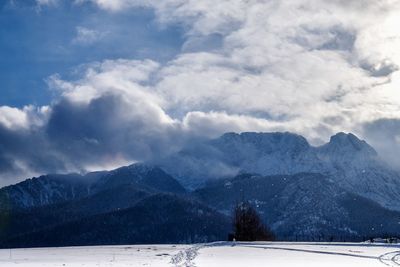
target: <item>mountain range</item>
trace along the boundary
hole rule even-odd
[[[329,143],[316,147],[310,145],[303,136],[287,133],[227,133],[218,138],[190,144],[177,153],[155,162],[139,163],[109,171],[95,172],[86,174],[46,175],[0,189],[0,247],[9,247],[157,243],[185,243],[224,240],[231,231],[231,213],[236,203],[245,200],[254,205],[264,221],[280,240],[360,240],[372,236],[398,233],[400,229],[400,174],[384,163],[372,147],[352,134],[339,133],[331,137]]]
[[[384,207],[395,210],[400,210],[400,173],[394,170],[384,163],[372,147],[352,134],[339,133],[331,137],[329,143],[316,147],[310,145],[304,137],[290,133],[229,133],[218,138],[188,147],[158,164],[166,171],[180,181],[185,187],[193,189],[203,186],[206,181],[216,177],[230,177],[243,173],[253,173],[263,175],[291,175],[299,173],[320,173],[330,178],[339,186],[346,190],[377,202]]]

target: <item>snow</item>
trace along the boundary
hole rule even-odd
[[[22,266],[27,267],[89,267],[116,266],[120,267],[153,266],[170,266],[171,257],[176,254],[181,250],[186,250],[191,246],[159,245],[135,245],[133,246],[109,246],[87,247],[44,248],[22,249],[6,249],[0,250],[0,267]]]
[[[7,249],[0,250],[0,266],[54,267],[63,266],[71,267],[120,266],[151,266],[192,267],[205,267],[222,266],[237,267],[250,266],[289,267],[293,266],[300,267],[305,266],[309,267],[340,266],[363,267],[396,266],[400,265],[400,246],[384,244],[334,243],[300,243],[278,242],[265,242],[243,243],[218,242],[219,243],[191,245],[144,245],[122,246],[74,247],[59,248]]]
[[[159,164],[165,171],[177,179],[186,187],[190,189],[196,189],[205,185],[205,180],[220,177],[233,177],[240,173],[246,173],[259,174],[264,176],[277,175],[292,175],[300,173],[318,173],[326,175],[346,191],[357,194],[376,202],[385,208],[400,211],[399,199],[400,195],[400,173],[384,163],[373,147],[351,134],[339,133],[331,137],[330,142],[320,146],[311,146],[304,137],[290,133],[231,133],[227,133],[216,139],[199,144],[190,144],[180,152],[168,157]]]
[[[353,244],[329,244],[325,243],[317,244],[310,244],[302,243],[298,244],[292,243],[260,243],[258,244],[251,243],[247,244],[238,244],[234,247],[229,248],[225,247],[204,248],[194,262],[194,266],[205,266],[209,267],[218,266],[228,266],[232,267],[241,266],[249,266],[256,267],[261,266],[282,267],[286,267],[294,266],[299,267],[303,266],[312,267],[337,266],[367,267],[388,266],[397,266],[397,263],[392,258],[396,255],[400,255],[399,247],[395,247]]]

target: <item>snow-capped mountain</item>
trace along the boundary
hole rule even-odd
[[[144,164],[135,164],[128,166],[119,168],[111,171],[95,172],[89,173],[85,175],[74,174],[58,175],[46,175],[26,180],[15,185],[11,185],[0,189],[0,210],[17,209],[31,208],[36,207],[61,203],[80,199],[95,194],[99,192],[126,185],[133,185],[137,188],[153,192],[183,193],[185,190],[175,179],[158,167]]]
[[[91,188],[95,191],[100,191],[123,185],[135,184],[145,188],[148,190],[155,190],[163,192],[176,193],[184,193],[185,189],[175,179],[158,167],[144,164],[132,164],[132,165],[120,168],[104,173],[96,183],[92,184]]]
[[[85,175],[72,174],[66,175],[46,175],[0,189],[0,217],[5,218],[0,235],[0,246],[103,244],[121,244],[138,240],[149,242],[178,242],[223,239],[230,230],[230,217],[234,204],[242,200],[248,200],[256,206],[264,220],[281,239],[295,239],[312,240],[319,237],[324,240],[346,236],[356,241],[373,234],[396,233],[400,220],[400,175],[380,160],[379,156],[372,147],[352,134],[339,133],[332,137],[328,143],[319,147],[311,146],[304,137],[290,133],[228,133],[216,139],[194,143],[155,165],[151,163],[139,163],[109,171],[89,173]],[[168,235],[169,228],[174,230],[177,238]],[[108,231],[119,230],[118,235],[108,235]],[[177,207],[181,212],[174,213]]]
[[[1,198],[0,205],[0,210],[16,209],[27,208],[46,205],[77,199],[86,196],[90,193],[90,184],[98,178],[93,174],[86,177],[76,174],[68,174],[66,175],[45,175],[26,180],[15,185],[11,185],[0,189],[0,194]]]
[[[250,133],[227,133],[219,138],[185,148],[181,151],[165,160],[161,163],[164,169],[175,177],[185,186],[191,188],[201,187],[208,180],[223,177],[231,177],[240,173],[255,173],[263,175],[274,175],[285,174],[290,175],[303,172],[320,173],[328,176],[340,186],[349,191],[378,202],[383,206],[391,209],[400,210],[400,174],[393,170],[382,161],[376,151],[369,145],[352,134],[339,133],[331,137],[329,143],[318,147],[311,146],[304,137],[290,133]]]

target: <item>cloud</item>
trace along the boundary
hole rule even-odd
[[[40,5],[54,5],[58,3],[60,1],[58,0],[36,0],[37,4]]]
[[[116,165],[131,161],[150,160],[176,151],[186,143],[197,138],[214,137],[227,131],[291,131],[305,135],[315,144],[328,140],[329,136],[339,131],[354,132],[372,141],[379,139],[375,129],[381,119],[400,119],[399,69],[400,63],[400,35],[397,29],[400,12],[399,1],[351,1],[311,1],[246,0],[241,1],[181,0],[151,1],[147,0],[76,0],[77,5],[90,2],[101,9],[115,13],[141,8],[153,10],[159,27],[181,26],[184,31],[184,43],[179,54],[169,61],[118,59],[93,62],[79,67],[80,77],[69,79],[56,74],[48,79],[49,86],[60,95],[44,112],[39,106],[20,109],[5,107],[0,108],[0,123],[10,138],[25,133],[25,139],[45,146],[48,152],[44,154],[42,162],[49,156],[49,167],[38,163],[11,147],[1,153],[4,162],[10,159],[20,162],[7,173],[41,173],[50,170],[84,170],[105,166],[110,162]],[[78,27],[74,43],[82,45],[95,45],[103,33],[90,28]],[[394,137],[377,148],[384,152],[394,144]],[[27,145],[28,152],[38,148]],[[396,132],[391,127],[387,132]]]
[[[76,35],[72,41],[73,44],[84,45],[91,45],[95,43],[105,37],[106,34],[95,30],[80,26],[76,27]]]
[[[60,0],[36,0],[36,3],[39,8],[43,6],[57,6],[60,2]]]
[[[21,109],[5,106],[0,106],[0,125],[8,129],[13,130],[24,130],[40,126],[44,120],[47,116],[48,112],[48,107],[44,106],[40,108],[36,108],[32,106],[27,106]]]
[[[400,161],[399,157],[400,145],[400,119],[386,119],[382,118],[384,119],[380,119],[363,124],[363,134],[375,148],[381,152],[380,154],[386,162],[398,169],[400,169]]]
[[[1,142],[0,149],[0,184],[3,185],[9,184],[19,180],[24,179],[30,176],[46,173],[63,172],[67,171],[66,164],[59,155],[60,153],[51,149],[51,147],[47,138],[41,127],[21,128],[10,127],[0,122],[0,138]]]
[[[209,36],[218,35],[221,48],[215,51],[207,45],[180,55],[163,68],[157,89],[171,104],[165,109],[169,112],[184,114],[191,111],[217,111],[247,115],[257,114],[275,120],[283,119],[300,121],[299,117],[303,117],[303,124],[308,125],[315,124],[315,128],[325,127],[331,128],[330,132],[344,128],[351,130],[357,122],[392,115],[393,110],[373,109],[378,103],[387,102],[393,92],[381,84],[389,83],[394,84],[392,77],[398,69],[399,60],[398,53],[399,38],[396,27],[398,21],[399,5],[398,1],[363,2],[363,8],[355,1],[299,1],[287,3],[280,1],[222,1],[208,1],[146,1],[128,0],[112,1],[102,0],[93,2],[101,8],[115,12],[138,7],[146,7],[154,9],[161,24],[183,23],[187,29],[187,47]],[[343,117],[344,125],[329,125],[330,117]],[[389,105],[398,105],[397,99],[393,99]],[[307,133],[315,136],[319,133]],[[174,107],[179,105],[179,111]]]
[[[5,127],[10,128],[25,128],[29,126],[29,124],[26,112],[23,112],[25,111],[19,109],[6,106],[2,106],[1,108],[0,106],[0,123],[4,125]]]
[[[49,80],[52,89],[59,90],[60,98],[50,106],[37,109],[29,106],[21,109],[6,107],[0,107],[0,174],[2,178],[1,184],[9,183],[11,178],[20,179],[34,175],[52,172],[80,172],[90,170],[108,168],[112,166],[118,166],[130,162],[147,160],[162,156],[169,152],[176,151],[183,141],[179,123],[166,114],[159,105],[159,98],[151,92],[151,88],[140,83],[147,81],[152,73],[159,65],[151,61],[117,60],[90,64],[85,74],[77,81],[69,82],[60,80],[56,75]]]

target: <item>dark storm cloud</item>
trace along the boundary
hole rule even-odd
[[[66,171],[65,161],[58,157],[58,152],[53,151],[50,144],[46,138],[42,129],[26,130],[14,130],[6,128],[0,124],[0,184],[5,184],[11,182],[16,178],[23,179],[27,173],[37,174],[38,173],[50,173]]]
[[[10,129],[0,124],[0,176],[1,184],[9,183],[11,178],[23,179],[30,175],[60,172],[84,171],[91,168],[98,168],[126,164],[131,162],[156,159],[170,153],[179,147],[185,139],[181,130],[173,124],[164,124],[156,111],[149,109],[139,101],[135,103],[126,103],[120,95],[106,94],[85,104],[77,103],[64,99],[57,103],[53,104],[48,120],[44,125],[26,129],[22,128]]]
[[[49,139],[57,151],[61,151],[77,165],[82,161],[95,163],[108,155],[112,157],[119,154],[127,158],[141,160],[152,158],[156,155],[161,155],[167,152],[172,148],[169,145],[171,137],[179,132],[169,125],[163,125],[159,120],[158,114],[149,112],[145,114],[140,114],[139,110],[144,107],[139,103],[125,103],[121,96],[108,94],[95,99],[88,104],[80,104],[74,103],[64,100],[53,107],[52,113],[46,128],[46,133]]]

